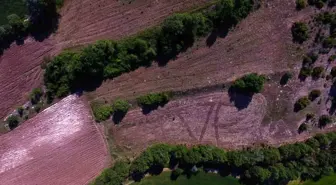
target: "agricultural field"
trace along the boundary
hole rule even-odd
[[[25,5],[25,1],[21,0],[0,0],[0,5],[1,3],[0,10],[0,25],[3,25],[8,23],[7,16],[12,14],[16,14],[21,17],[23,17],[26,15],[27,11],[27,9]]]
[[[238,185],[240,184],[237,179],[236,179],[232,177],[221,177],[220,175],[216,174],[208,174],[203,172],[199,172],[195,175],[192,175],[189,177],[182,175],[175,180],[171,180],[170,176],[172,172],[163,172],[163,173],[157,176],[153,176],[145,178],[145,179],[138,183],[132,183],[132,185],[158,185],[156,184],[165,185],[205,185],[203,184],[212,185]]]
[[[89,182],[104,168],[109,164],[109,157],[106,145],[102,135],[90,116],[90,111],[84,100],[79,98],[75,95],[71,95],[53,106],[48,108],[33,118],[25,122],[25,123],[9,133],[0,136],[0,178],[2,184],[23,184],[27,185],[46,184],[84,184]]]

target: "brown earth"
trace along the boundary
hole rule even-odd
[[[75,95],[71,95],[45,110],[36,116],[14,130],[4,135],[0,136],[0,174],[1,184],[22,185],[38,185],[42,184],[65,185],[80,185],[88,183],[93,178],[109,163],[109,154],[103,137],[93,121],[86,103]]]
[[[43,76],[40,65],[44,56],[53,56],[59,53],[62,49],[90,43],[100,39],[119,39],[125,36],[134,34],[149,27],[157,24],[169,15],[175,12],[194,8],[196,6],[208,3],[210,0],[167,0],[163,1],[159,0],[149,0],[135,1],[131,3],[124,1],[99,0],[94,2],[89,0],[67,0],[62,8],[59,29],[56,35],[50,37],[42,42],[37,42],[30,38],[26,40],[24,45],[18,46],[13,44],[9,50],[8,48],[0,58],[0,118],[3,117],[16,107],[22,105],[26,98],[28,93],[35,87],[41,85]]]
[[[104,99],[108,101],[115,99],[116,97],[131,98],[137,95],[152,92],[198,88],[224,83],[232,80],[246,73],[255,72],[267,74],[288,70],[294,66],[299,65],[301,51],[296,49],[297,46],[293,44],[290,30],[293,22],[300,20],[310,19],[309,15],[313,13],[312,9],[308,8],[299,12],[295,10],[295,0],[267,0],[260,9],[253,13],[245,19],[231,32],[224,38],[218,37],[214,45],[208,47],[206,43],[206,39],[200,40],[195,46],[179,56],[177,60],[169,62],[167,66],[163,67],[154,66],[149,68],[143,68],[121,76],[112,80],[108,80],[94,92],[89,94],[91,98]]]

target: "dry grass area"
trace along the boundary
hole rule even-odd
[[[224,38],[217,38],[216,42],[210,47],[207,46],[206,39],[200,40],[195,46],[185,53],[181,54],[177,60],[169,62],[167,66],[163,67],[154,66],[149,68],[143,68],[121,76],[113,80],[108,80],[99,88],[94,92],[89,94],[91,98],[97,98],[109,101],[119,97],[125,97],[130,98],[140,94],[145,94],[149,92],[173,90],[181,90],[193,88],[198,88],[230,81],[246,73],[257,72],[266,74],[270,73],[274,73],[286,70],[300,64],[301,58],[301,50],[297,50],[297,46],[293,45],[291,35],[291,27],[293,22],[300,20],[310,19],[309,15],[313,13],[312,9],[308,8],[300,12],[295,10],[295,1],[291,0],[269,0],[264,3],[263,7],[258,10],[245,19],[231,32]]]
[[[0,174],[1,184],[22,185],[53,184],[53,185],[76,184],[85,184],[92,180],[99,172],[109,164],[109,154],[104,139],[102,135],[90,116],[90,110],[86,102],[75,95],[71,95],[45,110],[11,132],[0,136]]]
[[[207,0],[168,0],[163,1],[153,0],[149,0],[135,1],[131,3],[124,1],[98,0],[99,1],[81,0],[70,0],[65,2],[64,7],[62,8],[59,28],[56,34],[47,39],[42,42],[35,41],[30,38],[26,40],[24,45],[18,46],[13,44],[9,50],[8,48],[0,58],[0,119],[18,106],[22,105],[26,98],[28,93],[35,87],[41,85],[43,76],[40,65],[44,56],[54,56],[66,48],[82,45],[101,39],[119,39],[125,36],[131,35],[157,24],[169,15],[175,12],[191,9],[195,7],[210,2]]]

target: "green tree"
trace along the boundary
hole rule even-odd
[[[19,120],[17,116],[9,116],[6,120],[9,128],[12,130],[18,126],[19,122]]]
[[[317,100],[315,99],[321,96],[321,91],[317,89],[312,90],[309,94],[309,99],[312,101]]]
[[[297,10],[301,10],[305,8],[307,5],[306,0],[296,0],[296,8]]]
[[[331,123],[332,123],[332,118],[328,115],[324,115],[320,116],[319,120],[318,124],[319,122],[319,127],[323,128],[324,127]]]
[[[292,32],[293,39],[295,42],[302,43],[308,39],[309,37],[309,29],[307,25],[308,24],[306,24],[302,22],[298,22],[294,23],[291,30]]]
[[[310,103],[310,101],[308,97],[306,96],[299,98],[294,105],[294,111],[297,112],[307,107]]]
[[[43,95],[43,92],[41,88],[34,88],[30,94],[30,100],[33,105],[37,104],[37,102],[38,104],[40,100]]]
[[[322,74],[324,71],[324,67],[320,66],[313,68],[312,74],[311,74],[314,79],[316,79],[320,78]]]
[[[243,76],[242,78],[241,78],[235,81],[232,86],[232,89],[238,92],[246,94],[252,94],[261,92],[263,89],[265,78],[262,76],[255,73],[254,73]]]

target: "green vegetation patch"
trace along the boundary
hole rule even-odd
[[[265,80],[265,77],[261,75],[255,74],[257,73],[254,73],[243,76],[242,78],[236,80],[231,87],[233,91],[239,92],[245,94],[252,94],[261,92],[263,89],[264,84]]]
[[[300,43],[302,43],[308,39],[309,37],[309,28],[307,24],[302,22],[297,22],[293,24],[291,31],[292,31],[293,41]]]
[[[154,176],[148,177],[144,179],[140,182],[132,183],[135,185],[240,185],[239,181],[233,177],[229,176],[227,177],[223,177],[217,174],[212,174],[203,172],[199,172],[194,175],[193,175],[188,178],[188,177],[184,175],[180,175],[176,180],[171,180],[171,172],[164,172],[158,176]]]
[[[110,105],[99,102],[94,102],[90,104],[96,121],[99,122],[105,121],[109,119],[111,116],[113,112],[112,106]]]
[[[332,175],[323,177],[319,180],[317,181],[313,181],[311,180],[303,183],[302,185],[336,185],[336,174],[334,174]]]
[[[24,17],[28,12],[24,0],[0,0],[0,25],[3,25],[8,23],[7,18],[8,15],[14,14],[18,15],[20,17]]]

